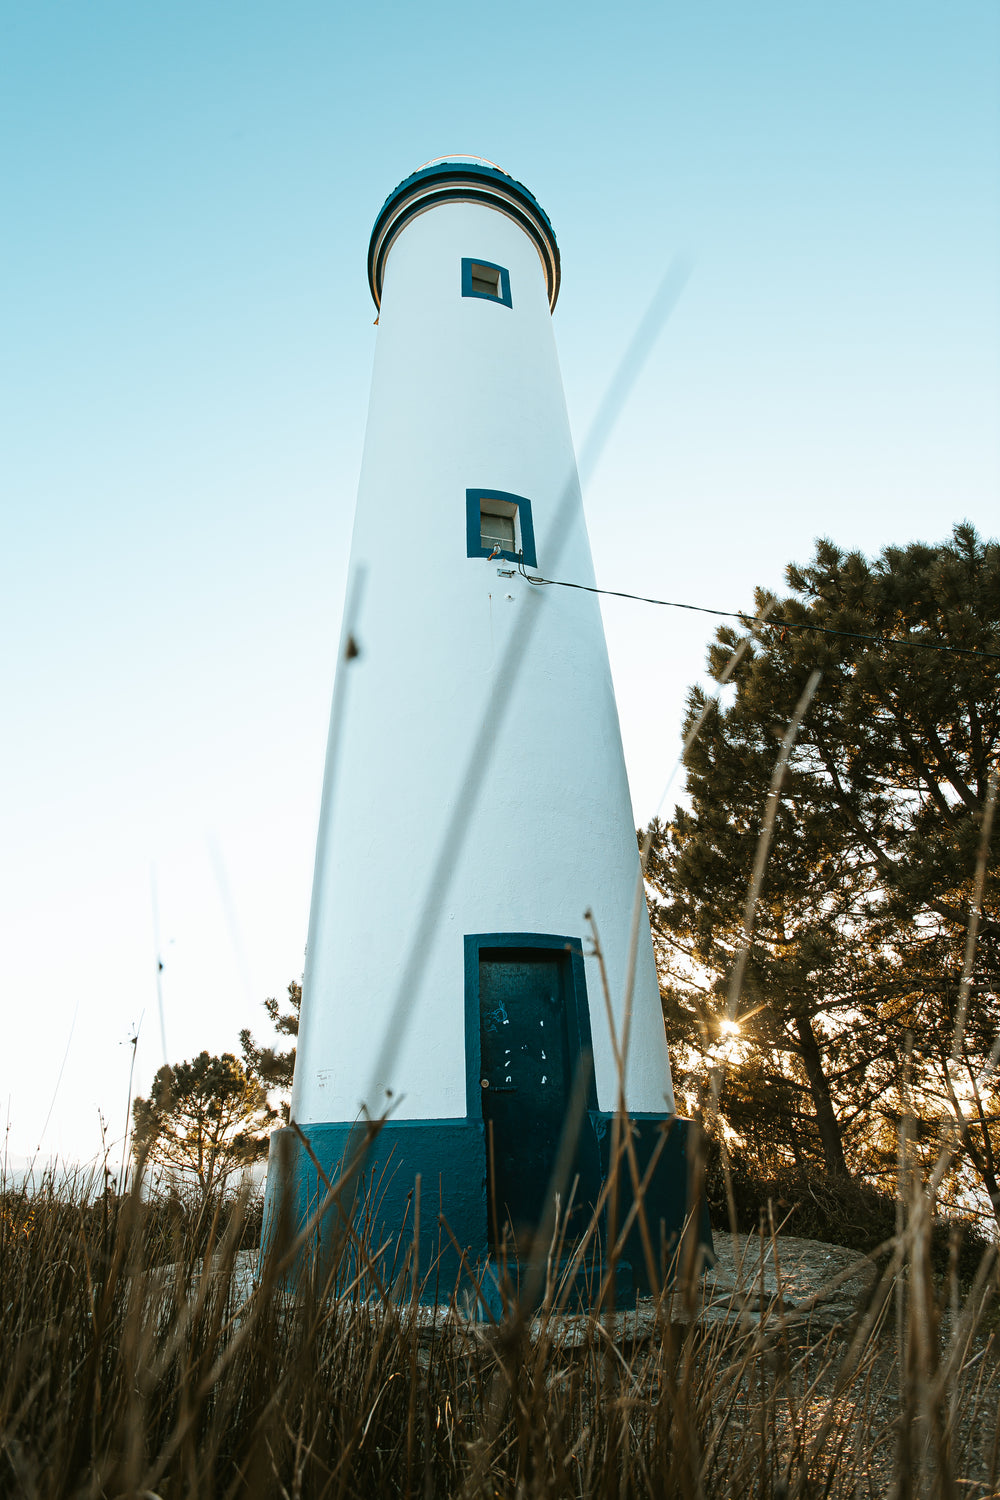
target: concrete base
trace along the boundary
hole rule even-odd
[[[418,1241],[417,1274],[421,1302],[474,1306],[478,1282],[491,1283],[485,1134],[482,1120],[439,1119],[426,1121],[387,1121],[371,1133],[362,1125],[335,1123],[277,1130],[271,1137],[264,1216],[265,1245],[300,1231],[314,1219],[302,1257],[323,1284],[336,1267],[335,1285],[342,1291],[357,1277],[364,1295],[411,1295],[413,1245]],[[691,1122],[668,1116],[642,1115],[629,1119],[640,1181],[648,1176],[642,1199],[649,1246],[644,1245],[639,1215],[626,1232],[618,1258],[616,1284],[618,1301],[651,1291],[650,1259],[656,1280],[669,1273],[691,1202],[688,1150]],[[618,1173],[617,1194],[609,1194],[601,1211],[595,1250],[579,1279],[579,1303],[599,1281],[610,1232],[619,1240],[633,1203],[631,1168],[624,1157]],[[599,1161],[600,1187],[607,1181],[612,1156],[615,1115],[591,1110],[584,1121],[584,1154]],[[700,1241],[712,1246],[704,1202],[697,1217]],[[358,1240],[368,1248],[366,1256],[358,1256]],[[517,1276],[519,1268],[508,1265],[508,1275]]]

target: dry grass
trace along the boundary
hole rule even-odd
[[[0,1187],[0,1493],[37,1500],[248,1496],[521,1500],[850,1498],[1000,1497],[1000,1352],[996,1319],[997,1259],[990,1246],[970,1277],[956,1245],[942,1270],[932,1205],[965,1123],[958,1108],[956,1126],[943,1132],[939,1163],[925,1181],[908,1151],[904,1124],[894,1228],[878,1252],[874,1292],[850,1325],[831,1328],[791,1306],[779,1281],[775,1297],[762,1298],[750,1267],[723,1319],[702,1316],[699,1276],[685,1263],[639,1321],[608,1306],[616,1280],[612,1255],[595,1313],[571,1315],[558,1286],[535,1282],[523,1303],[508,1292],[502,1312],[479,1323],[423,1307],[405,1243],[374,1246],[354,1227],[324,1260],[323,1284],[305,1230],[296,1235],[281,1212],[251,1281],[245,1267],[248,1204],[230,1202],[211,1218],[161,1210],[144,1200],[138,1180],[127,1198],[62,1189]],[[436,901],[475,781],[471,771],[445,835],[427,901]],[[771,823],[765,821],[744,918],[744,954],[748,951]],[[771,819],[794,732],[815,682],[811,678],[781,747],[768,806]],[[723,1196],[737,1228],[735,1182],[723,1152]],[[720,1080],[716,1074],[702,1093],[706,1113],[716,1117]],[[737,1014],[742,955],[730,986],[731,1019]],[[629,1157],[632,1193],[644,1221],[637,1164]],[[425,1290],[436,1286],[436,1267],[420,1265]],[[973,932],[966,957],[966,984],[974,955]],[[986,829],[978,869],[986,869]]]
[[[0,1223],[0,1492],[20,1496],[281,1496],[546,1497],[991,1496],[1000,1492],[1000,1367],[993,1309],[998,1275],[990,1254],[971,1283],[931,1272],[930,1217],[922,1185],[906,1185],[902,1232],[885,1248],[873,1300],[852,1329],[825,1330],[786,1316],[780,1294],[762,1314],[749,1269],[730,1318],[710,1325],[699,1318],[699,1282],[681,1277],[646,1313],[642,1325],[608,1312],[568,1317],[551,1285],[539,1310],[509,1302],[502,1317],[476,1324],[419,1305],[404,1274],[375,1302],[334,1280],[321,1288],[307,1275],[290,1288],[291,1241],[281,1234],[251,1283],[246,1275],[244,1203],[210,1225],[179,1214],[166,1224],[136,1191],[123,1200],[41,1188],[4,1192]],[[342,1268],[368,1253],[355,1244]]]

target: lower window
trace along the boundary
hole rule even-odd
[[[512,561],[521,561],[532,568],[537,566],[530,502],[527,498],[498,490],[467,489],[467,553],[469,557],[502,558]]]

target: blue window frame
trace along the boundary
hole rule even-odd
[[[499,490],[475,488],[466,490],[467,554],[470,558],[489,558],[493,556],[516,562],[521,559],[526,566],[537,567],[535,544],[530,501],[525,497]],[[484,533],[489,531],[488,520],[492,516],[507,524],[496,528],[497,533],[513,530],[513,545],[503,546],[502,542],[492,539],[488,542]]]
[[[509,272],[507,268],[483,260],[467,257],[462,259],[462,296],[489,300],[511,308],[512,304]]]

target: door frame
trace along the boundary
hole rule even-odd
[[[520,932],[465,934],[465,1042],[467,1119],[482,1121],[479,963],[481,950],[515,949],[552,951],[567,955],[563,966],[563,977],[566,984],[566,1012],[569,1071],[568,1085],[571,1090],[581,1055],[586,1054],[588,1060],[586,1072],[586,1109],[597,1110],[597,1102],[589,1005],[587,994],[582,938],[568,936]]]

